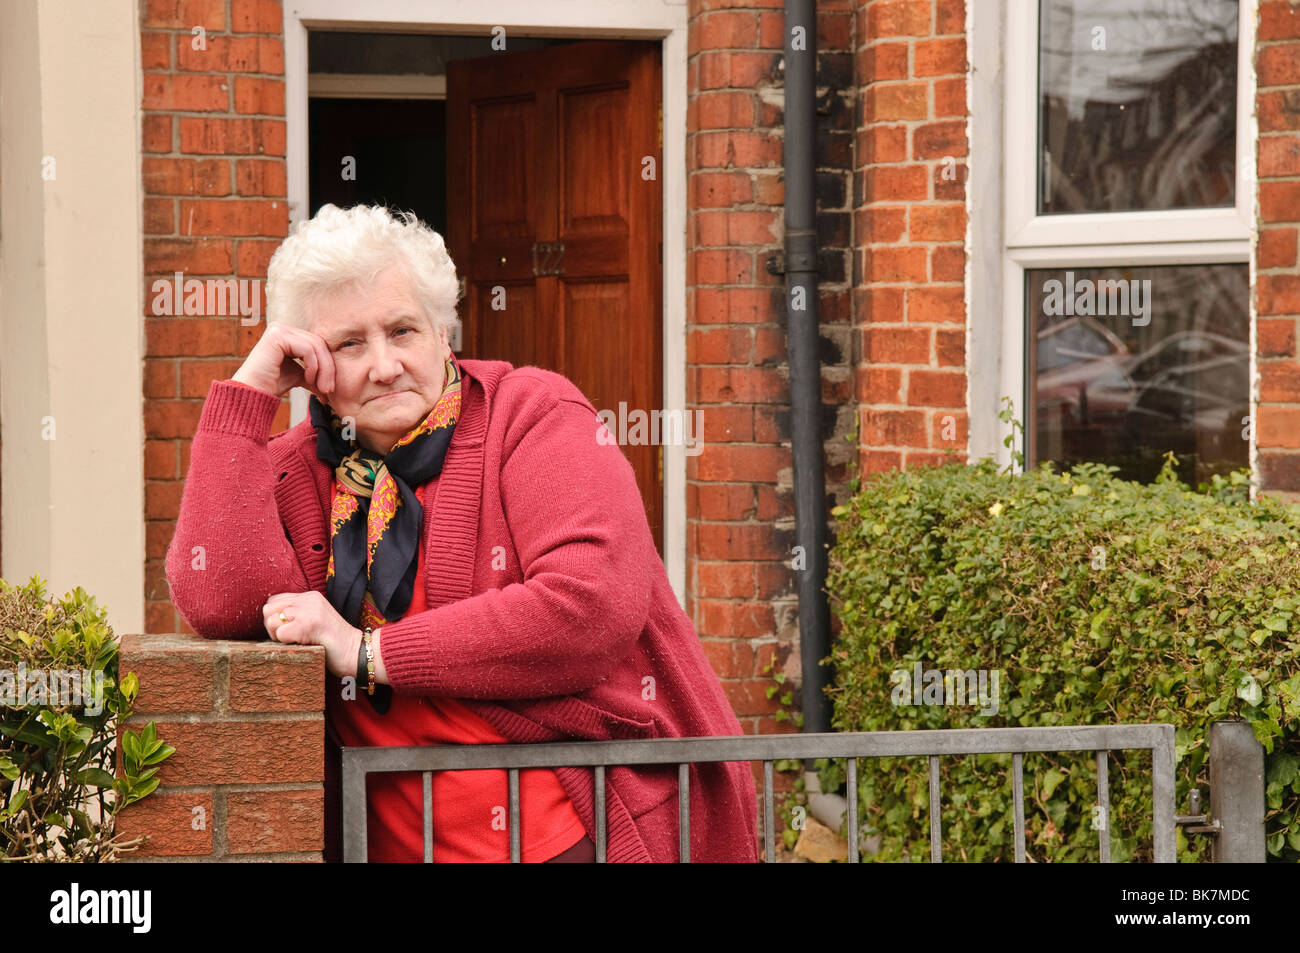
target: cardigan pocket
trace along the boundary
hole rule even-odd
[[[591,740],[633,740],[659,737],[658,727],[651,718],[644,721],[618,714],[572,695],[564,701],[574,709],[577,716],[584,723]]]

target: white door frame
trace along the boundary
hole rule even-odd
[[[661,169],[663,205],[663,411],[686,413],[686,214],[687,4],[638,0],[551,0],[541,5],[532,0],[477,0],[473,5],[460,0],[373,0],[360,6],[353,0],[286,0],[284,14],[287,145],[287,180],[290,227],[305,218],[308,207],[308,29],[491,35],[494,27],[505,27],[507,48],[510,35],[651,40],[662,40],[663,162]],[[685,606],[686,554],[686,447],[664,445],[664,564],[680,605]],[[298,387],[291,394],[291,422],[305,420],[308,392]]]

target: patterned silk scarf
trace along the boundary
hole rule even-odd
[[[446,360],[444,390],[426,417],[382,456],[344,437],[344,421],[314,395],[310,398],[310,416],[317,433],[317,456],[336,471],[329,531],[331,552],[327,571],[326,596],[334,607],[351,626],[376,628],[407,613],[413,597],[424,511],[413,490],[439,474],[461,409],[461,370],[454,357]],[[373,697],[357,685],[381,715],[391,702],[391,686],[378,685]]]

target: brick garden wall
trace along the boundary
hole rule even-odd
[[[115,831],[128,839],[149,835],[139,852],[126,855],[132,862],[166,858],[211,861],[321,861],[324,849],[324,648],[260,642],[210,641],[193,636],[133,635],[122,638],[121,672],[135,671],[141,685],[133,716],[124,726],[137,734],[150,720],[156,723],[158,737],[177,749],[158,772],[164,782],[151,795],[120,813]]]

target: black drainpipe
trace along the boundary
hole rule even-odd
[[[823,689],[830,683],[830,670],[818,663],[829,654],[830,617],[828,600],[823,590],[828,564],[825,474],[821,428],[822,411],[819,336],[815,176],[816,92],[816,0],[785,0],[784,201],[784,271],[786,299],[796,531],[795,544],[803,549],[804,569],[797,571],[802,677],[803,732],[829,732],[831,704]],[[802,308],[793,307],[801,294]]]

